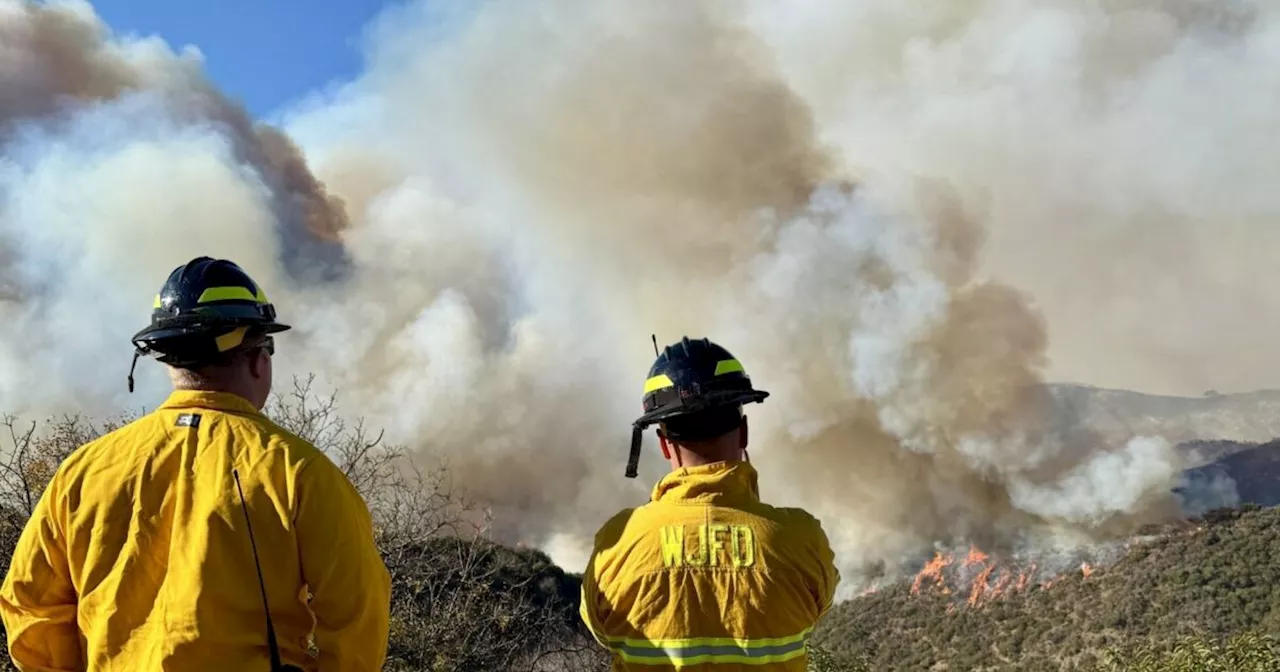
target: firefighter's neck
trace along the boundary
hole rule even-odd
[[[706,441],[681,443],[676,441],[667,440],[669,456],[668,461],[673,471],[685,467],[696,467],[719,462],[740,462],[746,460],[746,430],[745,422],[743,426],[717,438]]]
[[[263,378],[263,367],[261,360],[255,361],[239,359],[227,366],[205,367],[195,371],[170,367],[170,376],[174,389],[225,393],[237,395],[248,401],[260,411],[265,405],[270,388],[270,378]]]

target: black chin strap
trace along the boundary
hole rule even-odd
[[[135,385],[134,378],[134,373],[141,351],[135,348],[132,364],[128,376],[128,388],[130,393],[133,393]]]
[[[643,430],[641,426],[635,424],[633,431],[629,457],[626,468],[625,475],[628,478],[635,478],[638,474],[638,465],[640,457]]]

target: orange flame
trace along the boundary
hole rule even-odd
[[[1024,590],[1029,586],[1030,582],[1035,576],[1037,566],[1034,562],[1027,572],[1019,574],[1015,590],[1020,592]]]
[[[990,590],[990,598],[995,599],[1005,594],[1014,580],[1015,576],[1011,571],[1006,570],[994,587]]]
[[[986,553],[983,552],[975,546],[971,545],[967,556],[963,564],[966,567],[973,565],[986,563],[989,557]]]
[[[944,589],[944,592],[949,592],[946,588],[943,576],[942,571],[953,562],[953,556],[949,554],[945,555],[938,551],[932,560],[928,562],[925,566],[916,576],[911,589],[911,595],[919,595],[923,582],[927,579],[931,579],[940,587]]]
[[[968,602],[969,606],[977,606],[982,600],[983,596],[986,591],[988,578],[995,568],[995,564],[991,564],[986,566],[980,574],[973,581]]]
[[[992,601],[1026,591],[1033,585],[1038,585],[1041,590],[1050,590],[1063,576],[1056,576],[1037,582],[1038,564],[1032,563],[1027,567],[1007,566],[975,545],[971,545],[963,559],[958,563],[954,555],[939,551],[915,576],[910,589],[910,595],[920,595],[922,590],[935,590],[944,595],[952,595],[952,588],[947,582],[960,582],[955,592],[966,597],[965,602],[970,607],[980,607]],[[1096,568],[1087,562],[1082,562],[1079,568],[1086,580],[1094,574]],[[955,602],[947,607],[949,613],[964,607],[964,603]],[[976,573],[960,570],[969,567],[979,567]],[[872,593],[875,589],[868,589],[863,595]]]

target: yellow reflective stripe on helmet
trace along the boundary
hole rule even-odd
[[[156,294],[153,305],[153,309],[157,309],[162,307],[161,294]]]
[[[240,345],[248,331],[248,327],[240,327],[226,334],[220,336],[216,338],[216,344],[219,352],[225,352]]]
[[[610,639],[606,645],[627,662],[673,666],[677,668],[702,664],[762,665],[779,663],[805,655],[807,641],[812,631],[811,627],[796,635],[786,637],[754,639],[730,638],[702,638],[675,640],[640,640],[629,638]]]
[[[735,359],[718,361],[714,375],[721,375],[738,372],[744,373],[744,369],[739,360]]]
[[[248,288],[240,286],[224,286],[222,287],[211,287],[204,290],[198,299],[198,303],[228,300],[245,300],[265,304],[268,300],[260,287],[256,295],[251,292]]]
[[[644,388],[644,394],[648,394],[653,391],[670,387],[674,385],[673,381],[665,374],[652,377],[646,380]]]

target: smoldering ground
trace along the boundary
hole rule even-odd
[[[4,4],[0,72],[21,83],[3,101],[0,309],[13,328],[0,339],[0,401],[11,411],[102,410],[158,402],[166,390],[159,367],[143,367],[134,399],[123,392],[129,334],[141,325],[155,289],[171,267],[198,253],[234,257],[262,281],[295,331],[280,341],[279,375],[314,371],[355,411],[429,458],[446,457],[458,483],[494,506],[500,536],[543,544],[571,569],[580,566],[592,531],[615,510],[642,502],[662,470],[650,437],[640,480],[621,478],[630,424],[639,411],[639,387],[652,357],[647,337],[711,336],[735,353],[771,399],[748,409],[763,498],[820,514],[851,590],[875,575],[908,570],[934,546],[976,542],[989,549],[1080,544],[1170,514],[1177,456],[1158,438],[1109,442],[1057,415],[1041,387],[1046,372],[1134,385],[1198,384],[1220,365],[1227,386],[1259,375],[1212,345],[1210,330],[1184,314],[1200,307],[1239,329],[1234,342],[1256,342],[1244,315],[1275,300],[1255,290],[1233,305],[1206,288],[1235,286],[1242,275],[1222,262],[1238,252],[1254,259],[1280,198],[1258,189],[1274,133],[1276,102],[1258,82],[1275,77],[1276,10],[1242,3],[1231,21],[1189,2],[1019,3],[975,0],[938,9],[808,3],[413,3],[393,9],[366,33],[367,72],[351,83],[302,102],[280,122],[307,158],[271,159],[284,137],[255,128],[200,77],[198,55],[105,35],[87,7]],[[1123,309],[1171,284],[1198,290],[1140,306],[1158,328],[1144,330]],[[33,58],[52,41],[30,37],[50,14],[68,26],[55,60]],[[1237,106],[1216,116],[1202,100],[1205,84]],[[1099,332],[1115,341],[1094,359],[1083,349]],[[1126,30],[1151,37],[1146,47],[1125,46]]]

